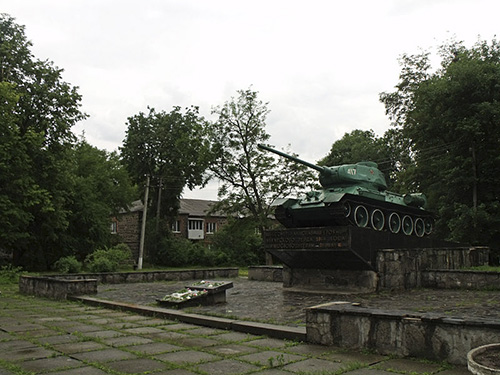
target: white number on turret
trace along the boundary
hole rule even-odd
[[[348,174],[351,175],[356,175],[357,171],[355,168],[348,168],[347,171]]]

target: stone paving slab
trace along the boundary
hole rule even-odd
[[[465,367],[447,367],[437,363],[395,358],[310,344],[206,327],[131,313],[80,305],[65,301],[50,301],[30,297],[26,304],[22,295],[10,299],[3,289],[0,298],[0,356],[4,356],[0,363],[0,375],[10,375],[24,373],[41,373],[45,375],[121,375],[150,373],[154,375],[249,374],[260,375],[324,374],[345,371],[345,375],[429,375],[468,375]],[[34,331],[6,331],[6,325],[33,325]],[[18,367],[19,371],[6,370],[8,363]],[[32,353],[19,353],[16,357],[10,354],[26,350]],[[35,336],[32,332],[44,332],[45,336]],[[74,327],[87,327],[85,332],[79,331]],[[76,329],[72,334],[65,333],[68,328]],[[118,332],[121,336],[109,337],[114,332]]]
[[[155,372],[162,369],[165,369],[165,364],[151,359],[143,358],[138,359],[125,360],[114,362],[107,363],[106,366],[115,371],[121,372],[127,374],[140,374],[149,372]]]
[[[57,357],[46,358],[29,361],[25,361],[19,365],[22,368],[26,371],[31,371],[37,373],[67,369],[76,368],[84,366],[82,362],[76,359],[65,356],[59,356]]]
[[[345,367],[345,365],[339,362],[334,362],[326,360],[314,358],[310,358],[305,360],[287,365],[282,368],[285,370],[295,372],[310,372],[323,373],[329,372],[333,373],[338,371]]]
[[[137,359],[137,357],[131,353],[116,349],[106,349],[72,354],[72,357],[77,359],[81,361],[106,363],[106,362],[122,360],[127,359]]]
[[[254,364],[259,364],[262,366],[275,367],[279,366],[281,367],[287,364],[293,362],[302,361],[306,358],[303,356],[297,355],[274,351],[263,351],[255,353],[241,356],[239,356],[238,359],[239,360],[247,362]]]
[[[160,354],[153,357],[161,361],[168,362],[177,364],[194,363],[198,363],[204,361],[211,361],[216,360],[221,358],[208,353],[192,350],[187,350],[183,351]]]
[[[50,375],[110,375],[107,373],[97,368],[88,366],[89,367],[83,367],[72,369],[67,369],[59,371],[54,372],[50,372]]]
[[[212,375],[242,374],[257,370],[260,368],[252,364],[242,362],[232,359],[227,359],[221,361],[202,364],[197,366],[196,369]]]

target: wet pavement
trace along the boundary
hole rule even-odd
[[[284,288],[280,282],[272,282],[254,281],[243,278],[236,278],[228,281],[232,281],[234,286],[226,292],[227,303],[211,306],[190,307],[182,310],[190,312],[294,326],[300,326],[305,325],[305,308],[333,301],[346,301],[358,304],[365,307],[400,310],[416,313],[436,312],[444,314],[449,317],[454,316],[459,317],[500,319],[500,292],[489,290],[480,291],[476,290],[441,290],[417,289],[400,292],[388,292],[365,294],[355,294],[341,290],[328,292],[320,291],[306,293]],[[191,280],[190,281],[169,282],[99,285],[97,298],[150,306],[157,306],[156,300],[181,289],[190,284]]]
[[[0,286],[0,375],[31,375],[37,374],[58,375],[149,374],[160,375],[258,374],[277,375],[310,374],[383,375],[406,374],[467,375],[466,367],[412,359],[403,359],[364,352],[350,351],[334,347],[321,346],[200,326],[104,308],[83,305],[79,303],[67,301],[56,301],[20,295],[16,286]],[[147,284],[160,288],[154,291],[139,284],[129,284],[128,289],[116,288],[112,285],[102,286],[101,294],[114,292],[116,296],[121,295],[148,303],[151,299],[178,287],[172,283],[161,285]],[[262,283],[261,294],[273,284]],[[236,284],[231,293],[243,293]]]

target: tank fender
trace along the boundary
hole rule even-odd
[[[332,193],[325,194],[325,198],[324,198],[323,202],[328,203],[334,203],[338,202],[346,195],[345,193],[337,192],[330,192]]]
[[[271,203],[271,207],[274,207],[281,206],[285,208],[288,208],[298,202],[298,199],[294,198],[277,198]]]

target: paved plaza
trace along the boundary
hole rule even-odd
[[[348,351],[333,347],[327,347],[188,324],[109,309],[83,305],[75,302],[50,300],[19,295],[16,286],[2,286],[0,298],[0,375],[21,374],[80,375],[125,374],[185,375],[196,374],[284,374],[317,374],[379,375],[412,374],[466,375],[469,371],[464,367],[412,359],[401,359],[364,352]]]

